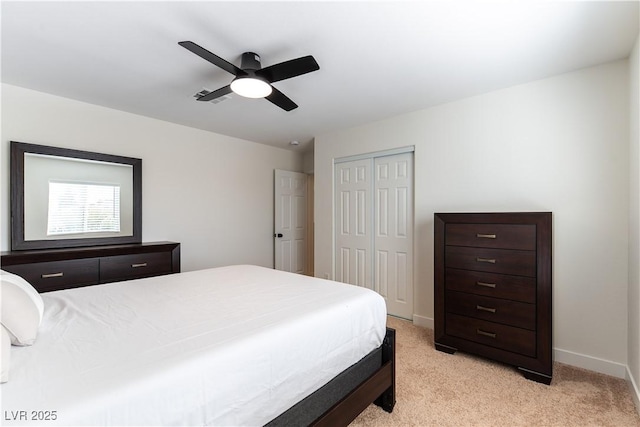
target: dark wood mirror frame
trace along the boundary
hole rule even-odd
[[[142,235],[142,159],[48,146],[11,141],[10,146],[11,224],[11,250],[24,250],[62,248],[121,244],[140,243]],[[128,236],[88,238],[64,238],[52,240],[25,240],[25,232],[24,161],[26,153],[46,155],[129,165],[133,167],[133,234]]]

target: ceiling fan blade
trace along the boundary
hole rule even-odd
[[[190,41],[183,41],[178,43],[180,45],[195,54],[206,60],[211,63],[236,76],[243,76],[248,74],[242,70],[231,63],[218,56],[196,44]]]
[[[318,70],[319,70],[319,66],[313,56],[309,55],[270,66],[256,71],[255,74],[266,79],[271,83],[287,79],[301,75]]]
[[[210,101],[228,94],[232,92],[230,85],[225,86],[219,89],[197,98],[198,101]]]
[[[274,87],[272,87],[272,93],[264,98],[286,111],[290,111],[298,107],[293,101],[277,89]]]

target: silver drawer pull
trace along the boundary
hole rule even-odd
[[[476,260],[478,262],[489,263],[494,264],[496,263],[496,259],[482,258],[477,257]]]
[[[477,304],[476,309],[480,311],[484,311],[492,313],[496,313],[496,309],[494,308],[485,307]]]
[[[48,278],[63,277],[63,272],[59,272],[57,273],[43,274],[42,273],[41,278],[45,279]]]
[[[146,261],[145,263],[132,264],[131,267],[134,268],[146,267],[147,265]]]
[[[479,286],[491,288],[496,288],[496,284],[492,283],[490,283],[482,282],[479,281],[475,283],[477,284],[475,285]]]
[[[496,239],[496,234],[481,234],[479,233],[475,235],[477,236],[475,237],[479,238]]]
[[[492,338],[496,338],[496,333],[487,332],[480,329],[477,329],[476,331],[478,335],[480,335]]]

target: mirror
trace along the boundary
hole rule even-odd
[[[11,250],[61,248],[113,244],[141,243],[141,159],[11,141],[10,145],[11,201]]]

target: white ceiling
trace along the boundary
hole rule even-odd
[[[2,2],[2,82],[287,149],[291,140],[301,141],[298,151],[304,149],[315,135],[349,127],[628,56],[638,33],[639,1],[626,2],[508,1],[372,2]],[[218,104],[197,102],[192,96],[203,88],[213,90],[229,84],[233,76],[176,44],[188,39],[239,66],[240,55],[247,50],[261,54],[263,67],[309,54],[315,56],[321,70],[273,84],[300,106],[287,113],[267,101],[242,98],[236,95]]]

